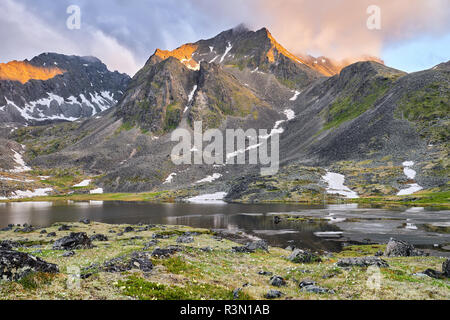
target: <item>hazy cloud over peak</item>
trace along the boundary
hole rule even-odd
[[[430,37],[438,41],[448,35],[450,28],[450,0],[279,0],[230,0],[226,1],[194,0],[58,0],[1,0],[0,5],[0,39],[4,45],[0,46],[0,62],[30,58],[43,52],[53,51],[59,53],[96,56],[106,63],[110,69],[133,74],[141,67],[156,48],[173,49],[181,44],[211,37],[242,22],[253,28],[268,27],[281,44],[294,52],[328,56],[332,58],[349,58],[365,54],[382,56],[384,50],[421,37]],[[82,22],[80,31],[66,29],[67,9],[68,5],[77,5],[81,8]],[[366,26],[368,16],[366,9],[371,3],[381,7],[381,30],[369,31]],[[448,52],[442,52],[438,57],[448,58]]]

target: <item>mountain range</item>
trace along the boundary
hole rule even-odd
[[[50,172],[57,170],[81,172],[95,181],[91,187],[100,187],[106,192],[137,192],[171,190],[176,195],[180,189],[186,194],[225,192],[229,201],[314,201],[325,197],[391,195],[422,190],[448,190],[449,160],[450,62],[444,63],[429,70],[409,74],[386,66],[374,57],[351,64],[328,59],[294,55],[277,42],[266,28],[254,32],[240,26],[206,40],[186,44],[172,51],[157,49],[138,73],[131,79],[116,72],[111,74],[98,59],[45,54],[25,63],[45,69],[37,79],[0,80],[0,122],[27,124],[15,130],[0,131],[8,145],[0,158],[0,166],[10,171],[17,153],[24,158],[27,166]],[[169,137],[175,128],[193,129],[193,121],[203,120],[204,128],[233,129],[276,129],[280,134],[280,170],[278,174],[266,177],[260,175],[258,165],[174,165],[169,157],[174,144]],[[9,197],[14,188],[3,187],[0,196]],[[58,125],[47,121],[66,120]],[[82,121],[72,121],[83,117],[88,117]],[[67,192],[52,186],[59,192]]]

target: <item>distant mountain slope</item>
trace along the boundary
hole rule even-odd
[[[0,123],[14,123],[19,125],[28,124],[41,124],[56,121],[73,121],[80,118],[92,116],[113,106],[121,97],[130,79],[127,75],[109,71],[101,61],[93,57],[86,57],[68,56],[52,53],[44,53],[34,58],[30,61],[16,62],[0,65]]]

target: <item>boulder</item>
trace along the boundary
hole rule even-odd
[[[157,240],[153,240],[149,241],[149,242],[145,244],[144,249],[145,250],[147,250],[152,247],[157,245],[160,242]]]
[[[449,278],[450,278],[450,259],[447,259],[444,263],[443,261],[442,270],[443,275]]]
[[[277,290],[269,290],[265,296],[264,297],[268,299],[274,299],[279,298],[283,295],[285,294]]]
[[[72,233],[68,236],[62,238],[55,241],[53,245],[53,249],[56,250],[64,250],[85,249],[93,248],[91,240],[89,238],[86,233],[82,232],[78,233]]]
[[[79,222],[87,225],[90,224],[91,221],[90,220],[86,218],[87,219],[81,219]]]
[[[3,240],[5,241],[0,241],[0,250],[13,250],[15,248],[21,247],[21,244],[17,242],[8,240]]]
[[[54,264],[48,263],[39,258],[38,258],[26,253],[9,250],[0,250],[0,279],[2,280],[15,281],[19,280],[25,276],[32,272],[57,273],[59,272],[58,266]]]
[[[56,233],[55,232],[51,232],[47,234],[47,237],[55,237],[56,235]]]
[[[237,247],[232,247],[233,252],[250,253],[254,252],[259,249],[261,250],[268,251],[268,245],[266,241],[264,240],[257,240],[259,241],[249,242],[246,245]]]
[[[318,286],[315,284],[317,283],[311,280],[304,280],[299,283],[299,287],[301,288],[301,291],[305,292],[321,294],[330,293],[328,294],[333,294],[336,293],[332,290]]]
[[[194,242],[194,237],[189,235],[183,235],[179,237],[178,237],[176,241],[178,243],[190,243]]]
[[[363,267],[376,266],[382,268],[387,268],[389,267],[388,263],[384,260],[378,257],[359,257],[355,258],[347,258],[341,259],[337,262],[337,266],[342,267],[350,267],[354,266]]]
[[[278,287],[284,286],[286,285],[286,281],[280,276],[276,275],[270,278],[269,283],[270,285]]]
[[[294,249],[294,251],[286,258],[289,260],[295,263],[304,263],[321,262],[321,260],[319,256],[318,256],[313,253],[299,249]]]
[[[124,230],[123,232],[126,233],[133,232],[134,230],[134,228],[130,226],[127,226]]]
[[[72,228],[70,226],[63,224],[65,225],[61,225],[58,229],[58,231],[68,231]]]
[[[392,238],[391,238],[388,243],[385,250],[384,255],[384,256],[391,257],[398,257],[419,256],[423,256],[426,254],[420,250],[416,250],[413,245],[405,241],[399,240]]]
[[[160,248],[158,247],[154,249],[151,255],[154,257],[161,258],[166,258],[174,254],[179,251],[181,251],[181,248],[178,246],[169,246],[165,248]]]
[[[90,239],[92,242],[95,241],[108,241],[108,237],[102,234],[95,234],[91,236]]]

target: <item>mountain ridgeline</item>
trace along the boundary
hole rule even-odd
[[[187,190],[188,194],[227,192],[229,201],[303,201],[320,200],[330,189],[323,177],[330,171],[345,175],[345,186],[361,196],[394,195],[411,185],[428,190],[444,191],[448,189],[449,164],[448,155],[450,77],[449,62],[428,70],[409,74],[370,59],[349,65],[337,65],[327,58],[297,57],[278,43],[266,28],[253,32],[239,25],[210,39],[184,45],[172,51],[156,50],[143,67],[129,82],[116,73],[102,75],[117,85],[113,96],[119,103],[103,113],[101,118],[93,117],[81,123],[54,125],[37,128],[20,128],[9,136],[27,147],[26,159],[31,166],[39,168],[78,168],[95,179],[95,183],[108,192],[134,192],[172,190]],[[175,143],[170,140],[170,133],[177,128],[192,130],[193,121],[203,120],[203,128],[277,129],[280,134],[280,172],[275,176],[261,177],[258,165],[173,165],[169,155]],[[66,72],[45,82],[32,80],[21,86],[41,86],[48,81],[68,77],[69,66],[57,61],[57,67]],[[414,177],[404,175],[404,162],[411,163],[415,171]],[[41,66],[52,62],[41,57],[32,64]],[[101,93],[105,88],[96,81],[92,92]],[[66,101],[73,93],[59,91]],[[20,105],[19,97],[7,98]],[[60,90],[66,90],[60,85],[53,84]],[[79,113],[73,116],[82,116],[84,108]],[[86,117],[94,114],[86,110]]]
[[[28,61],[19,62],[15,61],[0,65],[0,123],[9,123],[17,126],[24,125],[37,125],[60,121],[72,121],[82,118],[87,118],[108,109],[117,103],[125,90],[130,79],[127,75],[109,71],[101,61],[93,57],[68,56],[54,53],[44,53]]]

